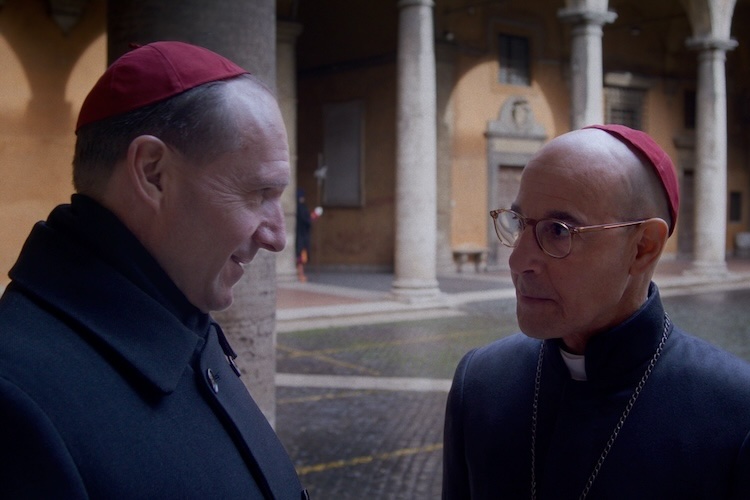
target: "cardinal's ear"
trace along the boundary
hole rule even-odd
[[[656,265],[666,244],[668,237],[669,228],[666,222],[660,218],[652,218],[643,222],[638,228],[637,252],[631,266],[631,274],[640,274],[649,269],[653,269]]]
[[[143,135],[135,138],[129,145],[126,160],[126,167],[129,179],[135,191],[137,197],[143,202],[156,209],[161,204],[164,193],[164,188],[163,184],[168,176],[166,172],[169,167],[168,159],[171,152],[165,143],[155,136]]]

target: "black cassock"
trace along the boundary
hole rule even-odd
[[[660,356],[594,480],[587,499],[694,499],[750,498],[750,365],[703,341],[672,327]],[[579,498],[659,344],[664,328],[665,314],[656,286],[652,283],[647,303],[619,327],[591,338],[585,352],[587,381],[573,381],[561,355],[559,340],[546,340],[539,389],[535,454],[536,498],[561,500]],[[457,367],[446,410],[444,453],[444,499],[531,499],[532,410],[540,341],[518,334],[469,352]]]
[[[0,498],[246,498],[301,499],[302,489],[290,458],[229,363],[227,355],[232,353],[219,328],[209,317],[190,304],[146,250],[114,215],[84,196],[74,195],[71,205],[60,206],[33,229],[11,274],[12,281],[0,302]]]

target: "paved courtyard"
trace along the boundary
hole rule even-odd
[[[437,311],[425,311],[403,320],[396,314],[383,314],[359,322],[355,318],[345,325],[320,327],[312,320],[306,328],[281,329],[277,341],[277,432],[294,460],[302,480],[314,499],[431,499],[440,497],[441,485],[443,412],[451,377],[460,357],[470,349],[515,332],[514,301],[505,291],[508,282],[467,284],[470,294],[489,288],[498,292],[499,299],[468,301]],[[714,288],[702,291],[684,287],[665,290],[663,294],[667,310],[678,325],[725,348],[750,361],[750,290],[741,288],[724,290]]]

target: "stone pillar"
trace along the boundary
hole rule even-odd
[[[143,44],[159,40],[179,40],[203,46],[227,57],[254,74],[271,89],[276,88],[276,24],[274,0],[219,0],[208,2],[201,0],[185,0],[178,2],[164,2],[160,0],[109,0],[107,4],[108,55],[110,62],[127,50],[130,42]],[[273,426],[275,419],[275,320],[276,300],[275,255],[262,250],[246,270],[244,278],[235,286],[233,307],[215,316],[227,334],[234,349],[238,355],[237,364],[243,374],[242,378],[257,403]]]
[[[703,275],[719,275],[728,273],[726,264],[727,196],[727,116],[725,67],[726,51],[736,47],[737,43],[733,40],[723,39],[694,38],[688,41],[689,46],[698,50],[698,76],[696,96],[696,162],[695,167],[694,258],[688,273]]]
[[[686,273],[713,276],[729,273],[726,265],[727,193],[727,115],[725,67],[726,51],[738,46],[730,37],[732,18],[736,0],[683,0],[682,4],[687,12],[693,32],[693,37],[687,40],[687,46],[698,51],[698,67],[696,101],[696,118],[694,204],[694,250],[693,261]]]
[[[395,275],[391,290],[398,298],[408,301],[422,300],[440,295],[436,275],[436,235],[437,231],[436,174],[436,76],[433,25],[433,10],[434,4],[432,0],[400,0],[398,4],[399,14],[397,69],[397,113],[395,234]]]
[[[604,123],[603,104],[602,26],[607,23],[613,23],[618,14],[607,10],[607,1],[587,0],[573,5],[559,10],[557,15],[561,20],[572,24],[571,61],[571,130],[577,130],[587,125]]]
[[[280,107],[288,135],[291,175],[291,181],[282,198],[282,203],[285,216],[287,240],[287,247],[277,255],[276,264],[278,282],[289,282],[297,280],[295,260],[297,167],[297,110],[295,48],[295,43],[303,28],[299,23],[287,22],[277,22],[277,45],[276,49],[277,79],[277,94]]]

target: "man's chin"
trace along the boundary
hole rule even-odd
[[[233,303],[233,291],[236,286],[241,280],[243,275],[242,268],[238,266],[234,266],[240,270],[240,272],[236,274],[227,276],[225,275],[217,281],[217,289],[214,290],[215,294],[211,298],[210,311],[223,311],[229,308]]]
[[[225,304],[220,304],[210,310],[213,312],[220,312],[229,309],[233,302],[232,299]]]
[[[211,311],[223,311],[229,309],[233,303],[233,295],[230,289],[228,294],[222,297],[218,298]]]
[[[518,320],[519,328],[522,333],[528,337],[539,340],[545,340],[556,336],[551,332],[549,328],[544,325],[534,321],[525,321],[519,317]]]
[[[233,293],[231,288],[227,291],[223,291],[223,293],[217,293],[212,296],[206,298],[205,302],[200,305],[194,303],[202,312],[207,313],[223,311],[229,308],[233,303]]]
[[[547,336],[538,332],[533,331],[529,331],[529,329],[523,329],[522,327],[521,331],[523,334],[530,338],[538,340],[547,340]]]

